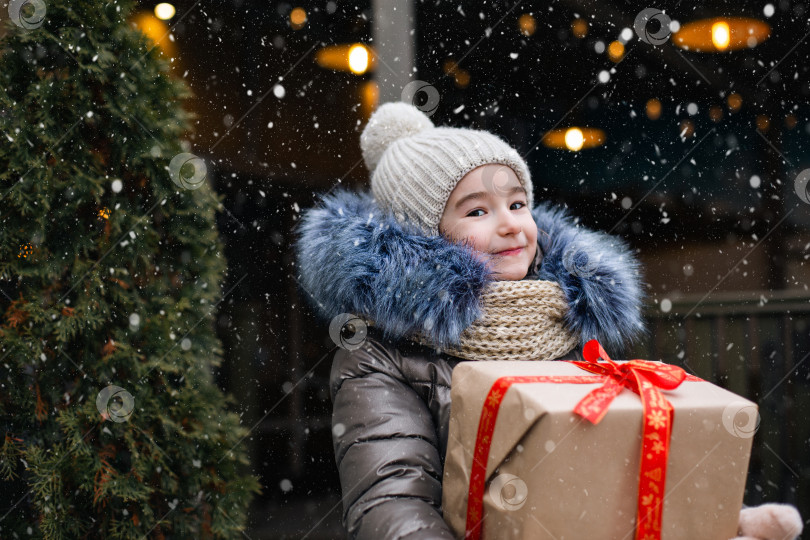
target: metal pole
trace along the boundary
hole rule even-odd
[[[377,63],[374,77],[379,89],[379,103],[402,101],[402,92],[405,86],[413,80],[415,61],[415,41],[416,37],[415,20],[415,6],[413,0],[398,1],[388,0],[372,0],[373,17],[371,41],[376,54]]]

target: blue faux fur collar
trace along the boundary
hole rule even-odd
[[[340,188],[324,197],[321,204],[304,212],[295,239],[299,282],[320,316],[328,321],[343,312],[371,317],[387,338],[397,341],[417,331],[423,332],[439,347],[458,344],[459,334],[483,314],[479,300],[483,287],[493,279],[491,272],[466,246],[454,244],[439,236],[425,237],[411,227],[399,224],[390,212],[381,211],[370,192],[355,192]],[[624,239],[577,226],[566,210],[544,201],[531,210],[538,228],[538,244],[544,255],[539,270],[524,279],[541,279],[559,282],[571,307],[564,323],[581,337],[580,347],[590,339],[598,339],[609,354],[621,354],[624,348],[647,334],[640,308],[645,299],[640,264]]]

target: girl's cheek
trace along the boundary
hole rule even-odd
[[[490,267],[494,267],[494,262],[492,256],[490,254],[476,250],[475,254],[479,261],[490,266]]]

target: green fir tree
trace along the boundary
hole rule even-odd
[[[187,136],[194,115],[183,110],[180,101],[192,95],[155,46],[128,22],[134,1],[100,2],[85,0],[31,0],[14,16],[22,1],[12,0],[0,42],[0,391],[0,538],[236,538],[244,530],[249,504],[261,485],[249,472],[246,445],[249,432],[232,410],[237,400],[217,389],[212,370],[222,362],[222,348],[214,330],[215,309],[226,293],[221,288],[226,266],[215,223],[215,208],[222,202],[205,179],[205,163],[191,155]]]

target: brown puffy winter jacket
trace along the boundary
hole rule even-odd
[[[415,331],[429,335],[430,344],[456,344],[461,332],[484,314],[479,298],[492,277],[487,267],[468,250],[439,236],[427,238],[402,226],[387,212],[377,206],[371,193],[336,189],[303,215],[296,244],[297,265],[302,293],[331,328],[346,314],[366,315],[379,326],[370,327],[361,348],[341,348],[334,357],[330,385],[333,408],[333,442],[342,488],[344,510],[343,521],[351,537],[360,539],[451,538],[449,527],[441,517],[441,483],[448,432],[451,374],[459,359],[406,340]],[[597,338],[614,358],[623,358],[619,348],[628,345],[645,330],[641,313],[644,296],[640,264],[625,240],[579,226],[566,210],[543,201],[531,211],[538,228],[538,257],[525,278],[558,282],[570,306],[565,319],[569,330],[582,338],[580,345]]]
[[[442,517],[442,480],[450,411],[450,387],[453,368],[462,360],[418,344],[405,342],[396,347],[372,327],[361,345],[353,350],[339,348],[334,357],[330,378],[330,392],[333,404],[333,443],[343,494],[343,522],[353,539],[414,539],[454,538]],[[559,359],[583,360],[577,349]]]

